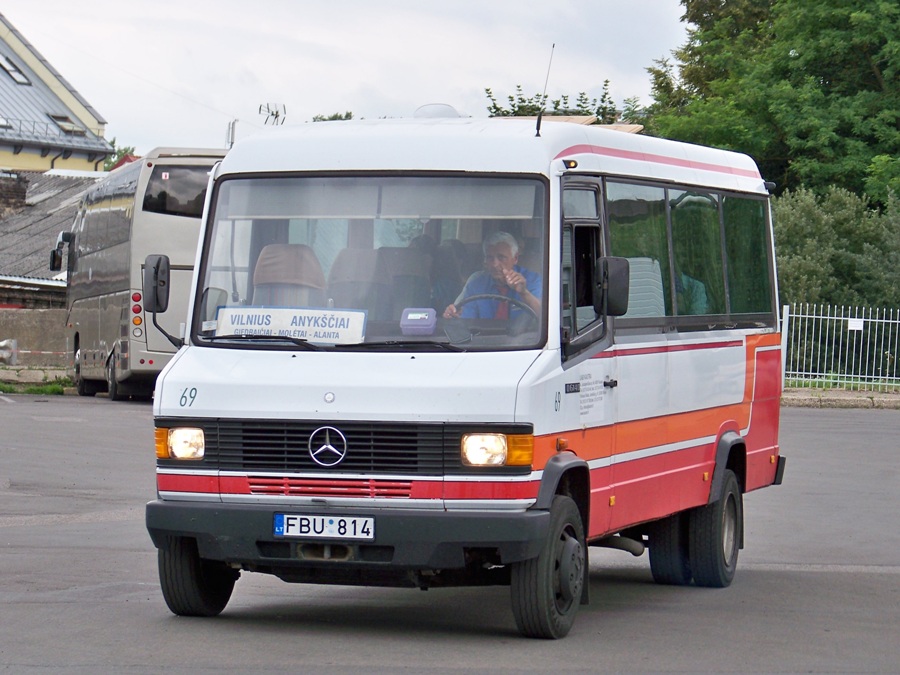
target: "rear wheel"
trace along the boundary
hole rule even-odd
[[[107,384],[108,398],[113,401],[119,401],[124,399],[125,397],[122,393],[119,384],[116,379],[116,356],[114,352],[110,357],[107,364]]]
[[[587,553],[581,516],[573,500],[566,496],[557,495],[552,502],[549,534],[537,558],[513,564],[511,571],[511,593],[512,609],[519,630],[524,636],[555,639],[564,637],[570,630],[582,597],[587,563]]]
[[[741,491],[735,474],[730,470],[725,471],[722,494],[716,502],[690,511],[689,536],[689,555],[694,581],[698,586],[711,587],[727,587],[732,582],[736,569],[739,551],[743,537],[743,511]]]
[[[80,347],[75,351],[74,364],[74,380],[77,393],[81,396],[94,396],[98,390],[97,382],[85,380],[82,375],[82,353]]]
[[[187,538],[171,538],[165,547],[158,549],[158,564],[161,589],[167,606],[175,615],[212,617],[222,612],[230,598],[239,573],[221,562],[205,560],[199,557],[195,539]]]
[[[689,553],[688,519],[685,514],[677,513],[649,525],[649,556],[651,571],[654,581],[659,584],[676,585],[686,585],[690,583],[692,575]]]

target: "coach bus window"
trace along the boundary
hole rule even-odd
[[[669,190],[669,203],[671,211],[673,251],[675,264],[675,282],[677,313],[683,315],[724,314],[726,309],[719,212],[717,195],[690,191]]]
[[[175,166],[155,165],[149,179],[143,203],[143,210],[162,214],[200,218],[202,214],[208,178],[209,167]]]
[[[661,188],[607,181],[607,203],[610,241],[610,255],[628,258],[630,266],[630,279],[628,312],[622,319],[663,317],[672,314],[666,216],[665,190]]]
[[[762,200],[726,196],[723,200],[723,209],[729,292],[732,313],[772,313],[772,281],[769,274],[770,243],[767,236],[766,203]]]

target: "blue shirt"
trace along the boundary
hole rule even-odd
[[[470,277],[461,295],[461,300],[474,295],[489,294],[500,294],[501,292],[495,281],[487,271],[481,271]],[[480,299],[464,305],[460,310],[460,317],[465,318],[494,318],[496,314],[500,301],[493,299]],[[536,273],[516,265],[512,268],[525,278],[527,291],[540,300],[542,293],[542,285],[541,276]],[[510,302],[510,319],[525,311]],[[524,302],[519,293],[507,287],[509,297]]]

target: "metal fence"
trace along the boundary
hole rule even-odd
[[[900,391],[900,366],[897,358],[900,353],[900,310],[890,309],[849,307],[799,303],[791,306],[784,305],[782,317],[782,354],[786,387],[834,388],[879,391]]]

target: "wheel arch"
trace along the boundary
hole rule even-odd
[[[552,504],[554,496],[559,494],[568,496],[573,499],[580,513],[585,533],[588,532],[590,512],[590,484],[589,469],[587,463],[572,452],[566,451],[553,456],[544,467],[543,476],[536,503],[533,508],[543,510],[549,510]]]
[[[726,431],[720,437],[716,446],[715,464],[708,502],[710,504],[718,500],[721,495],[727,469],[735,473],[742,494],[746,491],[746,442],[736,431]]]

